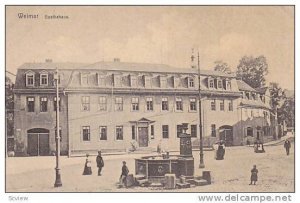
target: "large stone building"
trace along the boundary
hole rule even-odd
[[[178,150],[179,135],[182,123],[189,123],[189,132],[195,147],[199,146],[199,136],[198,117],[199,113],[198,96],[198,73],[196,68],[174,68],[166,65],[139,63],[126,63],[115,60],[111,62],[102,62],[90,64],[56,63],[49,62],[41,63],[25,63],[18,70],[15,87],[15,150],[17,154],[28,155],[47,155],[55,152],[56,104],[55,85],[53,81],[53,76],[57,67],[59,71],[59,86],[61,150],[62,154],[93,153],[100,149],[104,151],[125,151],[134,145],[141,149],[155,149],[159,143],[166,150]],[[200,78],[204,145],[209,146],[221,139],[226,141],[226,145],[240,145],[245,143],[247,139],[265,139],[272,136],[269,101],[265,95],[236,78],[234,74],[228,74],[220,72],[201,70]]]

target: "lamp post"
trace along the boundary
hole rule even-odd
[[[60,109],[59,102],[59,79],[58,70],[56,67],[56,71],[54,75],[54,78],[56,86],[56,167],[55,169],[56,173],[56,177],[54,187],[60,187],[62,186],[60,170],[59,157],[60,159],[60,141],[59,124],[59,107]]]
[[[200,76],[200,63],[199,50],[198,52],[198,91],[199,107],[199,125],[200,141],[200,161],[199,168],[205,168],[204,161],[203,156],[204,158],[203,149],[203,143],[202,126],[202,115],[201,111],[202,107],[201,100],[201,90],[200,81],[201,83]]]

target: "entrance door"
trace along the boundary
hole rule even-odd
[[[28,138],[27,153],[31,156],[38,156],[38,134],[28,134]]]
[[[233,131],[232,126],[222,126],[219,128],[220,136],[220,140],[221,140],[225,141],[225,145],[228,146],[232,146],[233,144]]]
[[[138,130],[138,134],[139,138],[138,136],[139,140],[138,138],[139,142],[138,140],[139,144],[139,147],[148,147],[148,127],[139,127]]]
[[[27,153],[31,156],[40,156],[38,155],[44,156],[49,155],[50,148],[49,145],[49,130],[41,128],[34,128],[36,129],[31,129],[27,131],[28,138],[27,141]]]

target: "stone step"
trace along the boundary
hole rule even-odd
[[[138,180],[146,179],[146,176],[141,174],[137,174],[136,176],[135,174],[135,179]]]
[[[147,179],[141,179],[136,181],[138,185],[139,186],[144,187],[145,186],[149,186],[150,184],[149,180]]]
[[[190,183],[177,183],[176,186],[178,189],[186,188],[190,188]]]

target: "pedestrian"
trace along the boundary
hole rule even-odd
[[[120,178],[120,183],[121,185],[125,185],[125,188],[127,186],[126,183],[126,178],[128,175],[129,171],[127,166],[126,165],[126,161],[123,161],[122,172]]]
[[[249,185],[252,185],[253,182],[253,186],[254,184],[255,186],[258,179],[258,174],[257,176],[258,172],[258,169],[257,171],[256,165],[254,165],[251,171],[251,181]]]
[[[286,149],[286,153],[288,156],[290,151],[291,145],[290,141],[286,139],[284,143],[284,148]]]
[[[96,161],[98,169],[98,176],[101,176],[101,172],[103,167],[104,167],[104,163],[101,153],[101,151],[98,151],[98,154],[96,158]]]
[[[86,154],[86,160],[84,168],[83,175],[91,175],[92,173],[91,165],[91,161],[88,159],[89,155],[90,154]]]

